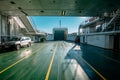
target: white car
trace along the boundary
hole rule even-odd
[[[31,38],[29,37],[15,37],[13,38],[9,41],[2,43],[2,48],[16,48],[14,49],[18,50],[22,47],[25,46],[29,46],[27,47],[31,46]]]

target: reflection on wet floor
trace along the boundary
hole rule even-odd
[[[0,54],[0,80],[41,80],[45,80],[47,72],[48,73],[50,73],[48,79],[51,80],[100,80],[109,79],[107,80],[119,79],[120,69],[119,70],[120,64],[120,58],[119,54],[115,55],[112,51],[99,48],[93,46],[80,44],[81,45],[69,42],[61,41],[52,42],[51,40],[51,42],[35,44],[28,48],[22,48],[21,50],[15,51],[11,51],[3,53]],[[48,70],[48,69],[51,64],[51,69],[52,70]],[[57,43],[58,45],[56,49],[55,51],[55,48]],[[51,63],[51,59],[53,59],[53,62]],[[54,57],[51,56],[55,55],[54,56]]]
[[[26,57],[26,58],[31,55],[32,52],[31,49],[26,49],[22,51],[20,55],[20,58]]]
[[[65,62],[63,62],[62,67],[61,71],[62,69],[62,80],[89,80],[89,79],[86,73],[83,69],[76,61],[77,60],[72,59],[70,60],[71,59],[65,60]],[[68,78],[68,76],[69,76],[69,77]]]

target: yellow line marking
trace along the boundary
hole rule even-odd
[[[116,60],[103,54],[98,54],[97,52],[97,54],[102,56],[106,58],[115,62],[120,63],[120,61],[118,60]]]
[[[59,44],[57,44],[53,53],[52,58],[50,62],[50,64],[46,75],[45,80],[48,80],[49,78],[50,73],[52,66],[55,55],[57,49],[57,45]]]
[[[108,80],[101,74],[93,67],[84,59],[81,57],[86,64],[89,65],[92,70],[100,76],[103,80]]]
[[[22,61],[26,58],[30,57],[32,55],[34,54],[32,54],[28,56],[26,56],[12,64],[6,68],[1,71],[0,70],[0,74],[1,74],[14,66]],[[43,47],[39,49],[34,52],[35,53],[41,49],[43,48]]]
[[[13,64],[9,66],[1,71],[0,70],[0,74],[1,74],[12,67],[20,62],[26,58],[25,56],[24,58],[23,58],[19,60]]]

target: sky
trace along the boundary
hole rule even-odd
[[[30,18],[35,27],[34,28],[41,31],[48,33],[52,33],[53,28],[60,28],[60,21],[61,23],[61,28],[68,28],[68,33],[71,33],[78,32],[78,28],[80,24],[84,22],[84,21],[88,19],[88,17],[70,17],[66,16],[68,17],[62,16],[30,16]]]

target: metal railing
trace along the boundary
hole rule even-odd
[[[114,15],[113,13],[113,16],[111,20],[110,20],[106,26],[106,29],[110,27],[109,26],[115,22],[119,17],[120,19],[120,10],[118,9]]]

